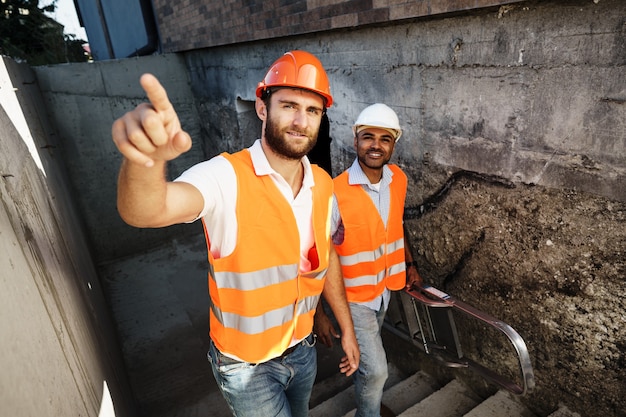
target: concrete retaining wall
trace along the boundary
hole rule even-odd
[[[182,56],[162,55],[138,59],[116,60],[93,64],[89,63],[35,68],[39,85],[43,94],[46,106],[60,134],[54,138],[54,144],[63,152],[64,164],[69,175],[72,192],[86,226],[97,263],[113,260],[133,253],[140,249],[155,247],[172,238],[192,232],[201,232],[201,225],[177,226],[159,230],[139,230],[126,225],[116,212],[116,181],[121,158],[111,139],[111,129],[112,121],[144,100],[145,95],[138,81],[142,72],[153,72],[166,87],[170,99],[181,114],[181,122],[195,139],[201,136],[198,115],[190,89],[188,75]],[[202,141],[196,141],[192,150],[171,164],[170,176],[176,176],[185,168],[203,158]]]
[[[398,111],[405,133],[396,150],[397,161],[409,170],[414,178],[419,178],[423,163],[435,163],[448,167],[498,175],[517,182],[575,189],[626,201],[626,191],[623,185],[626,165],[624,65],[626,58],[623,21],[624,2],[604,1],[599,3],[554,1],[506,6],[499,10],[483,11],[467,16],[422,20],[383,27],[276,40],[271,42],[193,52],[187,55],[196,98],[203,109],[202,123],[230,137],[236,115],[235,104],[242,100],[253,101],[254,87],[268,62],[285,50],[296,48],[306,49],[319,56],[329,73],[335,104],[329,111],[335,167],[341,170],[353,157],[350,127],[363,107],[377,101],[386,103]],[[225,104],[230,108],[230,119],[216,110]],[[223,143],[221,137],[211,144]]]
[[[0,242],[0,276],[3,289],[0,296],[1,359],[0,400],[2,415],[19,417],[42,416],[133,416],[132,394],[127,382],[119,347],[81,223],[69,191],[61,154],[48,142],[54,138],[54,131],[49,124],[34,74],[28,67],[4,58],[0,61]]]

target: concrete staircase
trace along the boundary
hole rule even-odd
[[[430,376],[422,371],[407,376],[393,364],[389,364],[389,375],[383,397],[383,405],[396,416],[401,417],[539,417],[505,391],[499,391],[489,398],[484,399],[480,398],[459,381],[454,379],[441,386]],[[337,374],[318,382],[314,387],[311,400],[310,417],[354,417],[354,390],[351,379],[339,374]],[[581,417],[565,408],[561,408],[547,417]]]

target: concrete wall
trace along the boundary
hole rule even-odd
[[[530,3],[475,13],[466,17],[439,18],[345,32],[276,40],[272,42],[220,48],[187,53],[194,88],[200,106],[207,110],[202,116],[203,124],[230,135],[232,121],[216,111],[217,105],[228,104],[233,118],[236,100],[253,100],[254,87],[268,62],[285,50],[296,48],[306,49],[319,56],[329,73],[335,103],[328,113],[332,123],[333,153],[336,165],[343,166],[352,158],[350,126],[362,108],[375,101],[383,101],[398,111],[405,133],[397,151],[398,159],[417,178],[424,161],[452,167],[502,176],[516,182],[577,189],[626,201],[626,190],[622,185],[625,177],[624,64],[626,56],[622,13],[624,2],[607,1],[597,4],[582,2],[548,2],[540,6]]]
[[[137,248],[154,247],[173,237],[200,231],[200,225],[176,226],[160,230],[139,230],[126,225],[116,213],[116,180],[121,158],[110,138],[112,121],[145,99],[145,95],[138,81],[142,72],[153,72],[167,88],[169,97],[181,114],[182,123],[194,138],[201,137],[200,127],[194,100],[190,90],[188,74],[182,56],[162,55],[139,59],[115,60],[94,64],[42,67],[35,68],[39,85],[44,95],[46,107],[55,121],[59,136],[56,141],[64,156],[65,166],[68,172],[72,190],[87,228],[97,264],[136,252]],[[192,150],[170,165],[170,173],[173,178],[192,163],[203,159],[202,142],[196,141]]]
[[[0,360],[0,400],[2,415],[11,416],[132,416],[134,406],[131,392],[127,382],[119,347],[85,236],[83,226],[69,191],[62,159],[55,142],[55,132],[48,121],[46,111],[37,86],[35,74],[27,67],[4,58],[0,62],[0,250],[0,275],[3,290],[0,296],[0,344],[3,354]]]

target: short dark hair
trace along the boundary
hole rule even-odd
[[[261,99],[264,103],[265,105],[269,107],[270,97],[273,91],[271,88],[265,88],[261,93]]]

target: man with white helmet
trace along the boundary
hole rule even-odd
[[[381,328],[389,304],[391,291],[401,289],[421,280],[404,233],[403,216],[407,185],[407,177],[397,165],[389,164],[395,145],[402,133],[397,114],[385,104],[377,103],[363,109],[353,127],[354,141],[357,157],[352,166],[334,179],[335,193],[332,212],[331,229],[334,244],[339,257],[349,304],[361,355],[360,366],[354,375],[357,409],[355,417],[379,417],[384,384],[387,378],[387,361],[381,338]],[[319,305],[315,318],[315,330],[323,343],[331,347],[333,338],[340,337]]]

